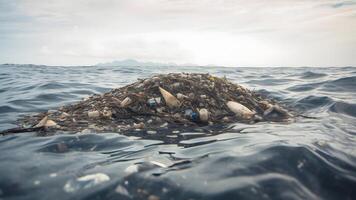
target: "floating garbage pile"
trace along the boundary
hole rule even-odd
[[[292,115],[272,100],[267,99],[239,85],[233,83],[224,78],[220,78],[207,74],[170,73],[172,74],[157,75],[150,78],[141,80],[121,88],[114,89],[107,93],[100,95],[93,95],[75,104],[62,107],[57,110],[54,110],[32,116],[27,116],[20,120],[21,130],[27,129],[32,130],[40,129],[49,132],[61,131],[80,132],[117,132],[122,133],[129,131],[140,129],[151,130],[174,126],[195,127],[218,124],[226,124],[236,122],[253,123],[261,121],[287,121]]]

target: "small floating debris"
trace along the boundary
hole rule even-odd
[[[121,102],[120,106],[121,104],[121,107],[125,108],[126,107],[132,103],[132,102],[131,98],[127,97]]]
[[[227,104],[228,108],[233,112],[239,117],[243,118],[244,119],[250,119],[255,113],[250,110],[250,109],[243,105],[237,102],[232,101],[228,101]]]
[[[263,97],[237,84],[231,82],[226,79],[206,74],[172,73],[159,75],[136,82],[100,95],[93,95],[75,104],[64,106],[52,112],[39,113],[33,116],[26,116],[19,120],[20,128],[5,131],[4,133],[19,132],[27,127],[28,131],[44,130],[44,136],[57,131],[63,132],[67,131],[79,133],[100,132],[107,131],[125,133],[134,130],[144,130],[148,135],[159,129],[173,127],[179,129],[179,126],[197,128],[203,126],[225,124],[238,122],[247,123],[255,123],[261,121],[286,121],[292,117],[290,112],[274,101]]]
[[[150,195],[150,197],[149,195],[147,199],[150,200],[160,200],[160,198],[158,196],[154,195]]]
[[[175,107],[179,107],[180,103],[178,99],[172,95],[172,94],[160,87],[159,88],[159,89],[167,105],[167,106],[172,108]]]
[[[40,120],[37,125],[33,126],[36,127],[44,127],[46,125],[48,118],[48,116],[46,116]]]
[[[139,169],[138,165],[131,165],[127,167],[124,171],[127,175],[134,174],[132,173],[136,173],[140,170]]]
[[[124,186],[120,185],[118,185],[115,190],[115,192],[120,194],[124,196],[131,197],[131,196],[128,191]]]
[[[98,111],[89,111],[88,113],[88,117],[91,118],[99,118],[100,116],[100,112]]]
[[[48,116],[45,116],[38,124],[33,127],[39,128],[37,127],[53,127],[57,126],[57,123],[52,120],[48,119]]]
[[[39,185],[42,183],[38,180],[35,180],[34,183],[34,185],[38,186]]]
[[[45,123],[45,127],[52,127],[57,126],[57,123],[52,120],[47,120],[46,125]]]
[[[209,118],[209,113],[207,109],[203,108],[199,110],[199,116],[201,121],[203,122],[207,122]]]
[[[95,174],[91,174],[84,176],[78,178],[74,180],[70,180],[64,185],[63,190],[68,193],[70,193],[78,191],[78,190],[91,188],[98,185],[108,181],[110,181],[110,177],[107,175],[103,173],[97,173]]]

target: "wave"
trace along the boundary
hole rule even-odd
[[[58,89],[64,89],[69,87],[71,86],[66,84],[55,82],[47,82],[49,83],[44,83],[39,85],[38,88],[39,89],[43,90]]]
[[[327,76],[327,74],[314,72],[310,71],[306,71],[308,72],[303,72],[300,76],[300,78],[305,79],[314,79],[323,77]]]
[[[298,100],[294,103],[294,107],[300,109],[300,110],[309,111],[312,109],[318,109],[325,106],[330,105],[335,102],[334,101],[334,100],[327,96],[317,96],[311,95],[306,97],[305,97]]]
[[[331,106],[330,106],[329,110],[332,112],[345,114],[356,118],[356,104],[349,103],[343,102],[336,102]]]
[[[324,83],[310,83],[308,84],[304,84],[292,86],[286,89],[290,91],[300,92],[309,91],[313,90],[317,88]]]
[[[37,133],[24,133],[0,137],[0,198],[23,198],[34,199],[55,197],[63,199],[147,199],[151,194],[163,199],[249,199],[356,199],[356,159],[354,155],[355,143],[354,136],[356,112],[356,68],[212,68],[160,68],[62,67],[30,66],[8,67],[4,66],[0,76],[0,128],[13,128],[13,123],[22,114],[49,110],[77,101],[89,94],[106,92],[111,89],[154,74],[176,71],[196,72],[224,76],[236,83],[245,83],[250,88],[256,88],[256,92],[286,104],[290,108],[301,114],[319,118],[299,118],[289,123],[269,123],[265,122],[253,124],[236,123],[223,127],[216,124],[198,129],[178,128],[179,127],[157,129],[155,134],[148,134],[143,130],[121,135],[110,133],[97,134],[69,133],[47,137],[33,137]],[[95,173],[105,173],[110,177],[110,181],[87,188],[88,182],[75,182],[79,177]],[[63,189],[67,182],[78,183],[75,193],[68,193]],[[127,168],[138,166],[136,172],[127,175]]]
[[[20,110],[16,108],[11,106],[6,105],[4,106],[0,106],[0,113],[6,113],[13,112],[17,112]]]
[[[347,77],[336,79],[337,80],[328,81],[323,84],[323,86],[322,90],[326,91],[339,92],[356,92],[356,76],[350,76],[352,77]]]
[[[272,79],[264,79],[252,80],[245,82],[250,84],[265,85],[272,85],[270,86],[277,85],[281,85],[292,82],[295,80],[293,79],[274,79],[270,78]]]

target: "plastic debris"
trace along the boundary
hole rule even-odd
[[[182,100],[187,98],[189,97],[180,93],[177,93],[176,97],[177,95],[177,99]]]
[[[147,134],[156,134],[158,132],[153,130],[149,130],[148,129]]]
[[[131,165],[127,167],[124,171],[127,175],[134,174],[132,173],[137,173],[139,171],[138,166],[139,165]]]
[[[197,113],[190,109],[186,109],[184,114],[186,118],[190,120],[196,122],[194,121],[198,121],[198,113]]]
[[[255,113],[253,112],[245,106],[237,102],[232,101],[228,101],[227,104],[228,108],[233,112],[239,117],[243,118],[244,119],[250,119]]]
[[[145,123],[141,122],[137,124],[135,122],[133,126],[135,129],[143,129],[145,125],[143,124]]]
[[[253,123],[261,121],[285,121],[293,117],[290,112],[274,101],[263,97],[241,86],[228,81],[226,78],[220,78],[207,74],[172,73],[172,74],[157,75],[151,78],[144,79],[120,88],[116,88],[111,91],[101,95],[93,95],[75,104],[64,106],[50,113],[46,112],[35,115],[25,117],[19,120],[21,127],[30,126],[29,131],[43,127],[52,127],[49,129],[45,129],[45,135],[51,131],[61,130],[59,132],[68,131],[82,133],[100,132],[105,131],[117,132],[125,134],[133,130],[140,130],[144,129],[147,134],[156,134],[158,129],[181,126],[195,128],[201,126],[241,122],[246,123]],[[12,130],[5,132],[8,134]]]
[[[155,99],[153,98],[149,99],[148,99],[147,103],[149,107],[151,107],[152,108],[157,106],[157,103]]]
[[[151,164],[164,168],[167,168],[168,166],[166,164],[156,161],[150,161]]]
[[[147,199],[148,200],[160,200],[160,198],[158,196],[154,195],[149,195]]]
[[[57,123],[52,120],[48,119],[48,116],[45,116],[38,124],[33,127],[53,127],[58,126]]]
[[[127,97],[121,102],[120,106],[121,104],[121,107],[125,108],[126,107],[132,103],[132,102],[131,98]]]
[[[131,196],[128,191],[124,186],[120,185],[118,185],[115,190],[115,192],[120,194],[124,196],[131,197]]]
[[[179,107],[180,105],[180,104],[179,100],[170,93],[162,88],[160,86],[159,89],[168,107]]]
[[[89,111],[88,113],[88,117],[91,118],[98,118],[100,116],[100,112],[98,111]]]
[[[209,118],[209,113],[207,109],[203,108],[204,109],[200,109],[199,112],[199,117],[202,122],[207,122]]]
[[[105,109],[102,114],[104,117],[111,118],[112,116],[112,112],[109,110],[107,110]]]
[[[48,118],[48,116],[44,116],[46,117],[42,118],[38,124],[33,127],[44,127],[47,122]]]
[[[57,123],[52,120],[47,120],[45,126],[46,127],[52,127],[57,126]]]
[[[292,116],[284,109],[276,105],[272,106],[271,106],[263,113],[263,117],[272,121],[278,121],[284,118],[288,118]]]
[[[70,180],[64,185],[63,190],[68,193],[70,193],[78,191],[78,190],[91,188],[98,185],[108,181],[110,181],[110,177],[107,175],[103,173],[95,173],[97,174],[92,174],[80,177],[75,180]]]
[[[92,181],[94,186],[95,185],[100,184],[100,183],[105,182],[110,180],[109,176],[105,175],[107,174],[101,173],[95,173],[97,174],[92,174],[81,177],[80,177],[76,180],[81,181]]]

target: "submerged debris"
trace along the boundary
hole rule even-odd
[[[109,131],[122,133],[125,131],[137,130],[141,129],[152,130],[174,126],[194,127],[217,124],[223,124],[237,122],[253,123],[259,121],[284,121],[289,119],[292,115],[280,106],[271,100],[266,99],[255,93],[239,85],[227,81],[226,78],[220,78],[207,74],[172,73],[173,74],[157,75],[148,79],[140,80],[134,83],[121,88],[114,89],[107,93],[100,95],[93,95],[75,104],[62,107],[58,110],[25,117],[19,121],[23,127],[44,127],[49,132],[53,131],[88,132],[89,129],[95,132]]]

